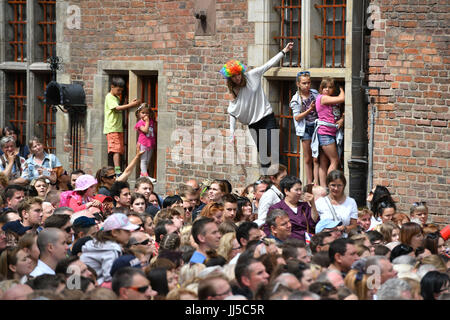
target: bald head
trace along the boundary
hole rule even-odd
[[[60,235],[64,232],[59,229],[51,227],[47,228],[44,228],[39,234],[37,240],[37,244],[41,254],[47,251],[47,248],[48,244],[56,244],[59,239]]]
[[[33,292],[33,290],[30,286],[22,284],[18,284],[14,286],[5,291],[1,299],[2,300],[27,300],[27,296]]]
[[[194,190],[198,190],[199,186],[198,182],[194,179],[190,179],[192,180],[188,180],[186,183],[186,185],[187,185],[191,186]]]

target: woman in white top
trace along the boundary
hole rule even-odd
[[[235,136],[236,118],[244,125],[248,125],[251,130],[252,137],[256,144],[259,154],[261,147],[268,153],[271,148],[271,130],[278,128],[270,103],[263,90],[262,83],[262,75],[269,69],[277,64],[293,47],[293,42],[289,42],[283,50],[262,66],[258,67],[246,72],[246,66],[236,60],[231,60],[226,63],[219,72],[227,79],[227,85],[234,99],[229,103],[228,112],[230,115],[230,142],[234,144]],[[260,160],[262,168],[266,168],[270,166],[270,159],[265,155],[262,157],[260,153]],[[259,142],[260,129],[266,130],[267,132],[265,141]]]
[[[345,195],[344,191],[346,184],[346,180],[342,171],[334,170],[327,175],[326,182],[329,192],[328,196],[320,198],[315,202],[317,211],[318,211],[321,219],[329,219],[341,221],[342,225],[336,228],[343,232],[348,233],[352,229],[357,227],[358,210],[357,205],[354,199]]]

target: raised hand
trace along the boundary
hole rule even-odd
[[[141,104],[141,101],[139,99],[135,98],[134,98],[131,103],[135,106],[137,106]]]
[[[286,46],[282,51],[285,53],[286,53],[292,50],[294,45],[294,42],[289,42]]]

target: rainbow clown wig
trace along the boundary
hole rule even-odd
[[[225,78],[231,78],[232,76],[240,74],[246,71],[247,67],[239,61],[237,60],[230,60],[221,68],[220,72],[224,77]]]

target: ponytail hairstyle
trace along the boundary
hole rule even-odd
[[[108,171],[114,171],[114,167],[110,166],[105,166],[107,167],[103,167],[97,171],[95,177],[98,183],[97,182],[96,189],[97,194],[99,190],[103,185],[103,178],[107,176]]]

